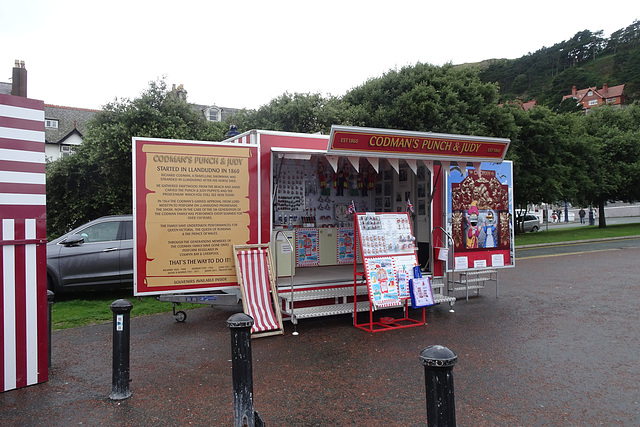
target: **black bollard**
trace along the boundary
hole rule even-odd
[[[252,364],[251,343],[251,328],[254,323],[254,319],[249,315],[242,313],[238,313],[231,316],[227,321],[227,325],[230,329],[231,335],[232,367],[232,372],[234,399],[233,405],[234,413],[234,427],[260,427],[265,425],[258,412],[254,411],[253,392]]]
[[[444,346],[438,345],[433,345],[424,349],[420,354],[420,358],[425,368],[426,401],[427,413],[427,426],[434,427],[456,426],[454,390],[453,381],[453,367],[457,362],[457,357],[455,353]]]
[[[47,290],[47,294],[48,312],[47,316],[48,322],[48,367],[51,368],[51,364],[52,330],[52,309],[54,294],[51,290]]]
[[[132,303],[124,299],[119,299],[110,304],[110,308],[113,313],[113,354],[112,377],[112,391],[109,397],[113,400],[121,400],[129,398],[132,395],[129,389],[130,377],[130,312],[133,306]]]

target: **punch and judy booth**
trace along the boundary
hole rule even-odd
[[[134,137],[134,216],[136,243],[135,294],[155,295],[234,290],[239,286],[232,245],[270,245],[280,312],[294,323],[306,317],[379,310],[388,306],[409,305],[410,281],[421,273],[432,281],[434,302],[453,304],[456,298],[445,282],[448,275],[457,269],[495,268],[513,265],[511,163],[503,162],[509,143],[506,139],[339,126],[334,126],[330,135],[302,134],[253,130],[221,142],[182,141]],[[398,298],[388,296],[390,288]]]

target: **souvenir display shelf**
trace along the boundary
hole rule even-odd
[[[354,218],[354,233],[360,246],[369,300],[369,315],[368,322],[358,324],[358,316],[354,314],[354,326],[361,329],[372,332],[425,325],[425,307],[421,308],[422,320],[416,320],[409,317],[409,305],[410,301],[409,280],[413,278],[413,267],[418,265],[414,236],[408,213],[355,213]],[[374,321],[374,310],[401,307],[403,314],[402,318],[382,317]],[[354,261],[354,313],[356,313],[358,276],[357,269],[357,261]]]

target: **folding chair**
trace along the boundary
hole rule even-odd
[[[242,296],[243,311],[254,319],[254,324],[251,331],[253,337],[259,337],[284,334],[282,319],[279,304],[272,259],[269,244],[259,244],[257,245],[233,245],[237,278]]]

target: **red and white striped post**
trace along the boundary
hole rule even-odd
[[[46,199],[45,164],[44,102],[23,97],[0,94],[0,308],[0,392],[48,381],[48,337],[46,271]]]

